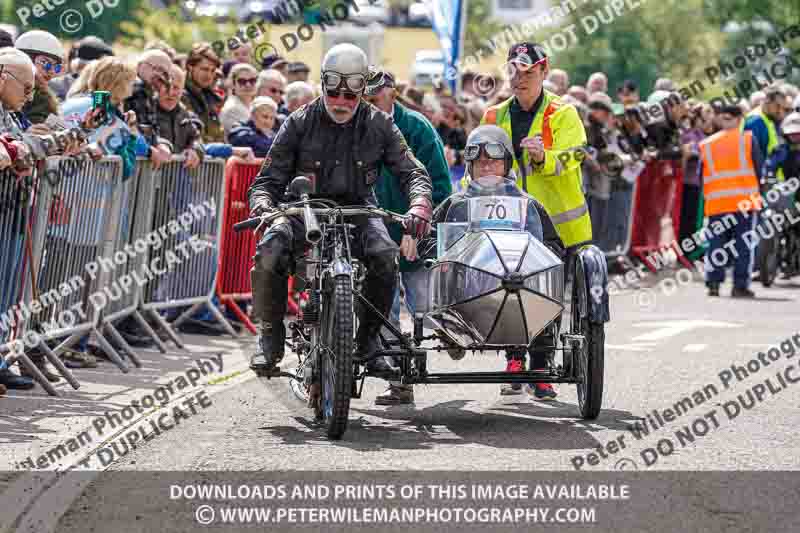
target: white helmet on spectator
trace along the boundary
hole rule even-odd
[[[31,55],[39,55],[41,54],[49,56],[62,62],[64,58],[64,50],[62,45],[58,39],[53,35],[45,31],[39,30],[33,30],[23,34],[17,38],[14,47]]]
[[[787,116],[781,124],[781,129],[784,135],[787,135],[800,133],[800,112],[793,112]]]

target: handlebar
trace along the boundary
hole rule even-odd
[[[234,231],[238,232],[247,229],[255,228],[262,224],[283,216],[302,216],[306,221],[316,219],[315,215],[324,217],[336,214],[345,217],[364,216],[372,218],[381,218],[385,220],[401,223],[408,217],[374,207],[345,207],[311,208],[307,202],[303,207],[292,207],[284,208],[264,216],[247,219],[233,225]],[[321,237],[321,233],[315,233],[311,230],[320,231],[318,225],[313,224],[306,229],[309,238],[317,236]]]

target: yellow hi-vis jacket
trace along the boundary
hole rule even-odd
[[[762,110],[760,105],[754,109],[747,113],[746,117],[757,116],[761,117],[767,127],[768,135],[768,143],[767,147],[762,147],[764,150],[764,161],[766,161],[776,148],[779,146],[780,142],[775,124]],[[785,180],[784,174],[782,168],[778,168],[776,175],[776,179],[780,182]],[[744,131],[746,120],[741,120],[739,128],[740,133]]]
[[[587,203],[582,190],[581,163],[583,159],[583,149],[587,141],[583,124],[577,111],[573,105],[562,102],[558,96],[543,89],[544,93],[543,102],[532,123],[528,136],[541,135],[545,150],[544,163],[537,165],[531,161],[527,150],[523,150],[521,162],[524,168],[520,169],[516,157],[513,167],[518,177],[518,186],[541,202],[551,218],[564,245],[568,247],[592,241],[592,229]],[[493,124],[499,126],[512,138],[510,107],[514,97],[489,108],[484,114],[481,124]]]

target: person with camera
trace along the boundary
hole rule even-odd
[[[612,160],[615,153],[611,151],[612,137],[611,121],[613,109],[611,99],[604,93],[596,92],[589,99],[586,129],[588,149],[583,161],[582,168],[586,185],[586,193],[592,225],[592,233],[597,244],[602,250],[610,250],[607,241],[609,221],[609,204],[611,196],[612,184],[615,179],[616,170],[620,171]],[[608,167],[609,162],[613,168]]]
[[[515,173],[518,177],[518,183],[523,190],[541,202],[550,216],[567,251],[567,272],[570,267],[572,254],[579,246],[592,241],[592,229],[588,206],[582,190],[581,157],[563,156],[578,153],[586,143],[586,133],[575,106],[563,102],[561,98],[543,88],[543,84],[549,73],[548,58],[541,45],[526,42],[513,45],[509,50],[507,58],[513,97],[488,108],[481,123],[496,125],[503,129],[512,140]],[[541,399],[555,398],[556,393],[551,384],[536,384],[535,395]],[[506,371],[515,371],[509,366]]]
[[[190,169],[197,168],[204,159],[205,151],[201,137],[202,123],[197,115],[188,110],[181,102],[181,98],[185,89],[186,73],[176,65],[171,65],[171,83],[158,97],[157,119],[161,138],[169,143],[170,152],[174,154],[183,154],[185,158],[185,168]]]
[[[648,99],[646,103],[628,107],[625,114],[624,123],[632,149],[646,161],[655,160],[669,160],[676,161],[682,159],[684,153],[684,149],[680,141],[681,125],[687,117],[689,112],[687,105],[678,93],[673,93],[657,89]]]
[[[321,62],[323,95],[290,115],[279,131],[248,194],[252,218],[271,211],[284,199],[287,186],[298,175],[308,176],[312,183],[312,197],[335,201],[341,205],[377,205],[374,188],[383,165],[395,176],[409,205],[404,232],[417,240],[429,234],[432,211],[432,184],[426,169],[416,158],[391,117],[363,100],[368,71],[367,55],[354,44],[344,43],[331,47]],[[260,351],[251,358],[251,368],[261,373],[274,373],[284,354],[288,277],[296,255],[305,248],[305,230],[299,217],[282,217],[273,222],[258,244],[251,273],[255,312],[261,320]],[[397,281],[399,249],[381,219],[369,218],[356,223],[353,254],[363,259],[367,268],[362,292],[383,317],[387,317],[394,298]],[[356,336],[356,354],[361,357],[368,356],[380,349],[379,331],[383,323],[377,315],[360,306],[359,326]],[[382,358],[372,358],[366,368],[375,375],[395,375],[394,369]]]

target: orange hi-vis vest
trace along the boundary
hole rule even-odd
[[[719,132],[700,143],[703,166],[703,187],[706,216],[747,211],[760,208],[762,203],[759,191],[759,184],[755,173],[752,155],[752,131],[741,132],[737,129],[729,129]]]

